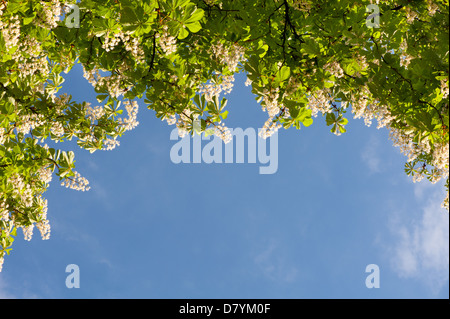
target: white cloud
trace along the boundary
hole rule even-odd
[[[367,166],[371,174],[380,172],[381,170],[380,165],[381,161],[379,155],[380,144],[379,139],[375,135],[371,135],[371,136],[363,150],[361,154],[361,158]]]
[[[396,238],[391,250],[391,261],[394,268],[401,278],[415,278],[421,280],[431,289],[432,293],[437,294],[441,289],[449,280],[449,219],[448,212],[440,207],[442,200],[442,185],[424,186],[420,184],[429,182],[424,181],[415,185],[415,193],[417,199],[424,201],[425,205],[422,207],[420,216],[414,215],[412,211],[406,214],[396,215],[390,222],[390,227],[393,234]]]

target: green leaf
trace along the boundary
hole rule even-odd
[[[190,23],[197,22],[202,19],[204,15],[204,11],[202,9],[196,8],[195,12],[194,10],[193,12],[188,19],[183,22],[187,23]]]
[[[178,39],[181,39],[179,40],[186,38],[189,34],[189,33],[183,26],[180,30],[178,35]]]
[[[34,15],[30,17],[24,17],[23,20],[23,24],[26,25],[30,24],[34,19],[35,17],[35,15]]]
[[[187,23],[186,26],[189,30],[190,32],[195,33],[199,31],[202,27],[200,23],[199,22],[196,22],[192,23]]]
[[[126,6],[125,8],[124,6],[121,12],[120,22],[124,25],[126,25],[137,24],[138,20],[136,13],[133,8]]]
[[[302,124],[306,127],[307,127],[313,124],[313,120],[310,116],[309,118],[305,118],[302,122]]]
[[[346,125],[348,123],[348,119],[346,118],[341,118],[338,123],[341,125]]]
[[[280,72],[280,81],[284,81],[288,79],[290,76],[290,67],[284,66],[280,69],[279,74]]]
[[[229,112],[228,110],[226,111],[225,111],[219,115],[221,116],[221,117],[224,121],[227,117]]]

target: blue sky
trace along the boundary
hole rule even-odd
[[[91,154],[70,142],[58,144],[63,150],[75,149],[77,170],[89,180],[92,188],[87,192],[79,192],[61,187],[55,176],[45,196],[49,202],[48,216],[52,227],[50,240],[42,241],[37,230],[31,242],[24,241],[20,230],[11,255],[7,256],[0,278],[0,298],[349,298],[449,298],[449,214],[439,206],[444,196],[443,183],[432,185],[426,181],[415,184],[403,171],[405,158],[389,139],[387,130],[364,126],[363,121],[350,119],[346,133],[338,137],[330,132],[320,115],[309,128],[280,130],[278,137],[278,171],[271,175],[259,175],[260,163],[226,164],[174,164],[170,159],[170,149],[176,142],[169,139],[173,127],[155,117],[153,112],[140,103],[139,126],[122,137],[118,149]],[[267,116],[244,84],[245,75],[237,76],[233,92],[229,95],[227,127],[261,128]],[[96,102],[93,89],[83,77],[79,67],[68,74],[63,90],[73,94],[75,99]],[[380,268],[380,288],[367,289],[365,267],[374,263]],[[68,264],[78,264],[80,271],[80,288],[68,289],[65,284]]]

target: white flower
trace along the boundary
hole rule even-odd
[[[0,29],[2,33],[5,44],[7,50],[9,50],[17,45],[19,41],[20,35],[20,23],[18,15],[17,15],[10,18],[9,23],[7,23],[0,21]]]
[[[274,122],[272,117],[271,117],[267,119],[262,129],[260,130],[259,135],[261,137],[264,139],[265,139],[271,136],[281,128],[282,126],[280,123]]]
[[[237,44],[234,44],[228,47],[221,43],[219,43],[211,46],[211,50],[214,55],[219,61],[227,66],[229,70],[234,72],[240,62],[243,58],[245,53],[245,49]]]
[[[37,223],[36,222],[36,226],[40,232],[43,240],[48,240],[50,237],[50,232],[51,228],[48,220],[46,219],[45,219],[41,221]]]
[[[36,226],[40,232],[43,240],[48,240],[50,237],[50,232],[51,228],[49,222],[47,218],[48,203],[47,200],[43,200],[40,196],[38,200],[39,205],[42,207],[42,211],[40,215],[41,219],[40,221],[36,223]]]
[[[338,78],[340,78],[344,76],[344,72],[342,68],[338,62],[336,61],[334,61],[324,65],[324,69],[329,72],[333,75]]]
[[[181,138],[185,137],[188,133],[188,129],[187,129],[192,120],[191,119],[191,115],[192,113],[190,109],[185,109],[180,115],[178,120],[176,123],[177,128],[179,137]]]
[[[53,122],[51,128],[51,133],[59,137],[63,136],[65,131],[63,125],[59,122]]]
[[[263,102],[261,103],[263,111],[267,111],[270,119],[271,118],[272,118],[280,112],[281,107],[278,103],[279,93],[278,94],[279,89],[278,87],[275,89],[271,89],[270,91],[266,89],[265,88],[262,94],[262,98]]]
[[[175,114],[170,114],[172,115],[167,115],[162,118],[162,120],[166,120],[167,124],[169,125],[173,125],[175,124],[177,120]]]
[[[42,9],[43,11],[39,14],[38,14],[36,20],[35,18],[35,23],[43,28],[49,29],[53,29],[58,25],[59,17],[62,13],[62,9],[60,1],[56,0],[52,0],[51,2],[47,1],[41,1]]]
[[[52,180],[52,171],[50,168],[46,168],[42,167],[38,170],[38,176],[41,181],[47,184]]]
[[[135,128],[139,123],[137,120],[137,115],[139,106],[136,100],[131,102],[128,100],[124,101],[125,106],[128,116],[128,118],[124,119],[121,118],[118,120],[119,124],[125,125],[124,126],[126,131],[131,130]]]
[[[324,114],[332,112],[332,108],[330,104],[330,103],[333,99],[331,95],[331,93],[328,88],[324,88],[324,89],[316,91],[315,93],[308,96],[308,108],[312,110],[311,115],[315,117],[317,117],[317,116],[320,111],[323,115]]]
[[[83,66],[84,75],[83,73],[84,78],[88,80],[91,85],[96,88],[100,87],[105,86],[109,93],[112,97],[116,98],[124,94],[129,88],[121,86],[122,81],[125,79],[123,73],[130,67],[124,62],[120,66],[119,74],[112,74],[108,76],[102,76],[97,68],[93,68],[92,70],[86,70]]]
[[[34,224],[32,224],[28,226],[18,226],[22,228],[24,236],[24,238],[26,241],[30,241],[32,238],[34,226]]]
[[[226,76],[223,75],[219,75],[219,78],[218,83],[214,82],[209,83],[204,85],[199,88],[199,93],[204,94],[206,102],[207,101],[212,101],[214,97],[215,96],[219,96],[223,91],[225,95],[226,94],[230,94],[234,84],[233,85],[234,79],[234,75],[230,75]]]
[[[66,187],[67,188],[75,189],[76,190],[87,191],[91,188],[87,185],[89,185],[89,181],[85,178],[81,176],[78,172],[74,171],[73,171],[75,175],[74,177],[68,177],[64,180],[62,181],[61,185]]]
[[[154,36],[159,40],[158,43],[159,45],[163,51],[165,55],[169,55],[173,53],[177,50],[176,42],[176,38],[170,35],[169,34],[167,30],[168,30],[168,26],[164,24],[162,34],[158,33]]]
[[[85,108],[85,113],[86,115],[91,121],[93,123],[97,120],[101,118],[104,114],[104,109],[102,106],[98,106],[94,107],[94,108],[90,106],[90,103],[86,103],[84,106]]]
[[[220,138],[222,139],[225,144],[229,143],[232,139],[232,135],[229,129],[222,123],[219,123],[221,124],[215,126],[214,129],[214,134]]]
[[[120,142],[115,139],[108,138],[103,141],[103,150],[112,150],[116,147],[120,145]]]
[[[112,51],[117,45],[120,41],[121,34],[119,33],[114,33],[111,37],[111,34],[109,30],[105,35],[104,40],[102,44],[102,48],[105,49],[106,52]]]

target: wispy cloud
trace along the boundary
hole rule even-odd
[[[424,205],[421,210],[421,215],[408,218],[409,214],[398,214],[393,217],[390,222],[390,228],[396,240],[391,250],[391,261],[395,271],[403,278],[415,278],[424,282],[434,294],[438,294],[441,289],[449,280],[449,221],[448,212],[441,208],[440,204],[443,198],[441,185],[433,185],[437,187],[422,186],[420,182],[415,188],[416,198],[424,201]]]
[[[16,295],[15,297],[9,290],[8,285],[5,281],[1,276],[1,273],[0,275],[0,299],[16,299]]]
[[[380,167],[381,160],[379,156],[380,143],[378,138],[374,135],[372,135],[368,141],[361,154],[361,158],[367,166],[371,174],[380,172],[381,170],[381,165]]]
[[[296,280],[298,271],[297,268],[290,264],[279,250],[279,246],[276,242],[272,240],[265,249],[255,256],[254,261],[265,277],[277,282],[282,282],[291,283]]]

